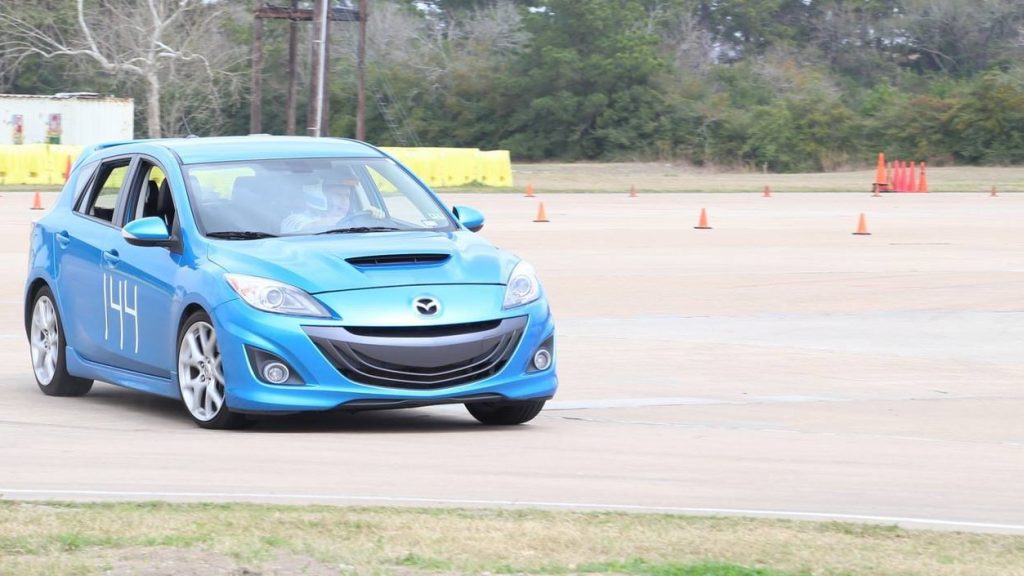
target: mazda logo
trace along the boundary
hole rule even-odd
[[[434,298],[430,297],[419,297],[414,300],[414,308],[417,313],[424,316],[434,316],[440,313],[441,309],[440,302]]]

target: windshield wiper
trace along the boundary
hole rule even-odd
[[[368,227],[362,226],[364,227],[350,227],[333,229],[317,233],[317,235],[332,234],[368,233],[374,232],[378,232],[401,231],[402,229],[393,227],[379,226]]]
[[[233,240],[248,240],[277,237],[277,235],[264,232],[252,231],[219,231],[217,232],[211,232],[206,234],[207,237],[213,238]]]

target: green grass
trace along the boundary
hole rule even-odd
[[[597,512],[554,512],[516,509],[366,508],[319,506],[278,506],[243,504],[171,504],[158,502],[85,504],[0,501],[0,574],[14,576],[53,574],[100,574],[114,566],[123,573],[141,573],[150,564],[175,568],[177,562],[201,562],[207,574],[261,572],[272,566],[293,572],[380,574],[623,574],[641,576],[678,576],[925,575],[1024,574],[1024,536],[903,530],[896,527],[842,523]]]
[[[63,187],[59,185],[0,185],[0,193],[18,193],[23,192],[28,193],[32,193],[37,191],[42,192],[59,192]]]

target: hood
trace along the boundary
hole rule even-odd
[[[269,278],[296,286],[310,293],[414,285],[463,284],[505,284],[518,258],[499,250],[475,234],[467,231],[441,232],[416,231],[343,235],[295,236],[247,241],[209,240],[209,259],[229,272]]]

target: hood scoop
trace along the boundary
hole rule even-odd
[[[450,254],[389,254],[385,255],[364,256],[348,258],[345,261],[354,266],[362,268],[381,266],[398,266],[439,264],[445,262],[450,258]]]

